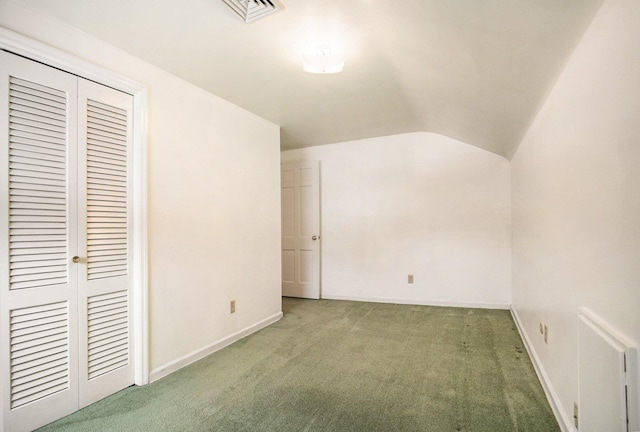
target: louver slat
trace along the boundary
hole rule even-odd
[[[66,301],[53,304],[19,309],[10,311],[10,362],[11,384],[11,408],[13,409],[53,394],[69,387],[69,320],[68,307]]]
[[[88,379],[92,379],[129,364],[129,336],[128,325],[129,321],[128,298],[127,290],[113,293],[90,297],[88,301]]]
[[[128,275],[128,254],[127,235],[128,231],[127,210],[127,114],[124,110],[91,100],[87,100],[87,238],[88,254],[87,275],[89,280],[111,277]]]
[[[66,260],[67,251],[66,144],[66,93],[18,78],[11,77],[9,83],[10,88],[9,133],[9,182],[10,282],[10,290],[47,286],[66,283],[68,279]]]

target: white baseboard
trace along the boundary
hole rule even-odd
[[[511,313],[518,330],[524,343],[537,375],[542,385],[544,391],[560,427],[563,432],[578,432],[573,423],[573,417],[568,415],[563,408],[560,400],[537,354],[534,349],[532,344],[524,328],[517,312],[512,306]]]
[[[149,382],[153,382],[194,362],[223,348],[247,336],[276,322],[282,318],[284,313],[280,312],[215,342],[164,365],[151,371],[149,379]]]
[[[506,303],[465,302],[461,302],[444,300],[434,300],[412,299],[401,298],[381,297],[368,297],[348,296],[328,294],[322,294],[320,298],[331,300],[341,300],[365,302],[418,305],[435,306],[469,308],[492,309],[510,310],[510,304]]]

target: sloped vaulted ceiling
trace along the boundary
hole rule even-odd
[[[75,26],[269,120],[282,126],[282,149],[286,149],[415,131],[427,131],[443,134],[496,153],[510,157],[599,6],[603,0],[283,0],[284,10],[247,25],[220,0],[15,0],[21,4]],[[348,53],[344,72],[332,76],[303,73],[300,55],[308,42],[339,39]]]

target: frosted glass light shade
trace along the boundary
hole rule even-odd
[[[346,57],[345,53],[324,45],[311,50],[305,50],[303,53],[303,71],[311,73],[338,73],[343,71]]]

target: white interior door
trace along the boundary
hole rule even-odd
[[[282,292],[284,296],[316,299],[320,298],[320,222],[319,161],[283,164],[281,170],[282,237]]]
[[[131,162],[132,120],[132,96],[80,78],[78,85],[79,142],[78,167],[80,190],[78,197],[79,207],[78,235],[79,333],[80,408],[88,405],[133,384],[132,340],[131,333],[132,323],[131,306],[132,300],[131,279],[131,199],[128,186]]]
[[[75,199],[77,180],[73,167],[76,163],[76,115],[77,81],[76,77],[0,51],[0,74],[2,81],[0,88],[0,130],[9,132],[0,134],[0,163],[2,167],[0,179],[1,226],[0,241],[0,262],[2,279],[0,283],[0,365],[2,373],[2,403],[5,431],[30,430],[74,411],[78,408],[77,272],[70,258],[77,253],[77,203]]]
[[[0,228],[0,350],[2,422],[5,431],[31,430],[57,419],[133,383],[130,305],[131,301],[130,274],[131,253],[129,185],[131,128],[131,96],[80,79],[70,74],[0,51],[0,130],[9,131],[0,135]]]

